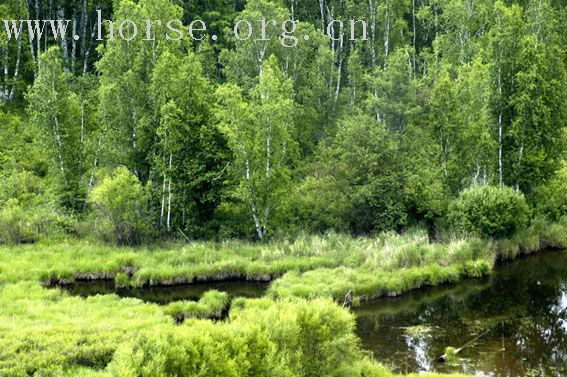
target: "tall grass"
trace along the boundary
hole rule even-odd
[[[228,310],[229,300],[228,293],[211,290],[204,293],[204,294],[198,302],[190,301],[178,301],[171,303],[165,307],[164,312],[176,319],[177,322],[181,322],[186,319],[190,318],[211,319],[221,319],[223,311]]]
[[[530,228],[504,240],[484,240],[472,237],[448,236],[443,243],[430,243],[425,230],[415,229],[402,235],[387,233],[371,238],[357,238],[336,234],[324,236],[304,236],[293,242],[277,242],[266,244],[253,244],[234,241],[219,243],[168,244],[163,248],[113,248],[85,242],[71,241],[54,244],[45,243],[0,248],[0,282],[15,282],[25,280],[42,281],[46,284],[71,282],[77,279],[114,279],[117,286],[172,285],[211,280],[243,279],[267,281],[283,276],[269,291],[276,297],[284,297],[289,292],[299,292],[301,297],[317,296],[332,292],[331,296],[339,299],[350,289],[366,297],[388,294],[394,294],[425,285],[431,285],[489,273],[496,259],[510,259],[522,254],[529,254],[548,247],[567,248],[567,219],[551,225],[537,220]],[[421,281],[414,276],[421,268],[423,273]],[[323,281],[327,282],[328,287],[321,287]]]
[[[430,244],[424,231],[416,230],[403,235],[385,234],[372,238],[353,238],[337,234],[303,237],[295,241],[266,244],[249,244],[241,242],[172,244],[164,248],[112,248],[86,242],[68,241],[55,244],[45,243],[0,248],[0,375],[75,375],[79,376],[140,374],[135,372],[142,361],[152,362],[147,370],[165,376],[168,367],[206,368],[231,375],[252,375],[264,367],[274,368],[268,374],[310,375],[389,376],[389,372],[364,358],[358,350],[348,314],[322,296],[339,301],[351,289],[356,299],[397,294],[426,285],[433,285],[489,274],[497,258],[504,259],[550,247],[567,248],[567,220],[556,224],[534,222],[532,227],[508,240],[484,240],[473,238],[450,237],[442,244]],[[175,326],[171,316],[206,317],[226,306],[228,298],[219,292],[209,292],[198,302],[180,302],[164,308],[135,299],[122,299],[114,295],[97,296],[84,299],[69,296],[62,291],[42,288],[39,281],[110,278],[121,285],[172,284],[199,280],[241,277],[252,279],[268,279],[282,275],[269,289],[269,297],[259,300],[235,300],[227,321],[216,323],[191,319],[182,326]],[[185,351],[196,352],[202,358],[178,359]],[[342,363],[336,355],[349,354],[348,363]],[[296,297],[315,299],[305,302]]]
[[[111,295],[82,298],[68,296],[64,291],[45,289],[30,280],[16,283],[3,283],[0,288],[0,375],[5,376],[179,376],[268,376],[279,375],[328,376],[393,376],[386,369],[364,358],[354,334],[354,321],[351,314],[328,300],[318,300],[311,302],[295,299],[275,301],[269,299],[251,300],[238,299],[227,321],[214,323],[209,321],[192,319],[179,326],[157,305]],[[218,293],[210,293],[209,304],[213,304],[220,297]]]

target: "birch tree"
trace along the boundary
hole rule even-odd
[[[271,58],[263,68],[259,83],[253,90],[249,98],[244,97],[241,89],[233,84],[226,84],[218,89],[219,106],[217,110],[217,121],[228,140],[235,157],[235,163],[239,185],[238,195],[244,198],[248,205],[258,239],[264,241],[275,213],[281,204],[281,198],[289,187],[291,170],[296,151],[296,146],[292,138],[294,105],[291,99],[292,88],[290,81],[284,79],[275,58]]]
[[[523,39],[518,62],[519,69],[515,77],[515,90],[510,99],[514,116],[511,125],[507,140],[510,148],[508,156],[512,170],[509,179],[510,184],[527,194],[531,194],[537,182],[543,182],[552,177],[560,165],[560,158],[564,147],[561,141],[561,134],[566,125],[567,114],[565,104],[567,102],[566,73],[559,51],[556,46],[546,46],[538,43],[536,35],[528,35]]]
[[[156,123],[151,121],[150,102],[151,94],[149,90],[151,75],[157,61],[164,51],[180,49],[180,41],[166,40],[167,33],[165,24],[154,23],[150,35],[139,35],[130,41],[115,36],[114,42],[110,40],[98,50],[102,57],[96,65],[101,75],[99,94],[101,117],[105,131],[105,138],[110,144],[104,146],[108,162],[114,166],[123,165],[127,167],[144,183],[149,179],[150,164],[147,155],[151,152]],[[143,0],[137,3],[128,0],[120,2],[113,18],[116,34],[118,26],[125,20],[131,20],[145,26],[145,20],[177,20],[182,18],[182,9],[174,5],[168,0],[151,1]],[[132,24],[127,22],[124,28],[124,34],[128,36],[134,33]]]
[[[81,163],[83,156],[83,149],[80,141],[81,119],[80,99],[71,89],[69,85],[70,75],[64,72],[59,47],[53,47],[41,56],[41,66],[36,80],[28,95],[30,121],[39,130],[39,137],[46,147],[45,151],[50,155],[56,169],[63,202],[67,207],[78,208],[84,201],[79,186],[82,174]]]
[[[155,93],[151,106],[156,129],[154,149],[151,168],[151,176],[157,187],[160,207],[159,224],[169,234],[178,228],[186,234],[194,234],[211,218],[218,204],[227,179],[225,173],[228,165],[226,142],[211,120],[212,103],[214,102],[210,85],[203,75],[203,71],[196,55],[191,52],[184,56],[171,52],[164,52],[157,62],[152,75],[150,90]]]

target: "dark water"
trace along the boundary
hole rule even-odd
[[[567,376],[567,251],[559,252],[548,252],[501,265],[496,269],[495,274],[486,280],[467,282],[453,286],[419,291],[400,298],[375,301],[355,310],[357,317],[357,331],[362,340],[364,348],[372,352],[377,359],[398,372],[459,372],[484,376]],[[447,346],[458,348],[479,337],[476,341],[462,350],[455,361],[450,363],[441,363],[437,361]]]
[[[134,288],[119,289],[115,288],[113,281],[90,281],[88,282],[79,282],[61,288],[66,290],[69,294],[77,296],[86,297],[101,294],[116,294],[121,297],[131,297],[140,299],[147,302],[151,302],[161,304],[167,304],[174,301],[186,300],[197,301],[208,290],[216,290],[228,293],[231,298],[238,297],[244,297],[251,298],[263,296],[269,284],[269,283],[260,282],[238,281],[202,283],[168,287]]]

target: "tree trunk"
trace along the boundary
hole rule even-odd
[[[94,183],[94,179],[98,163],[98,154],[100,149],[101,141],[102,136],[99,136],[97,144],[97,148],[95,154],[95,156],[92,169],[87,192],[87,199],[92,189]],[[85,205],[86,207],[86,202]]]
[[[5,45],[2,49],[3,63],[3,82],[2,93],[1,97],[3,100],[7,100],[9,95],[8,90],[9,64],[9,43],[7,39]]]
[[[163,226],[165,214],[165,205],[166,187],[166,183],[167,179],[165,174],[164,173],[163,178],[162,195],[161,202],[160,221],[160,228]]]
[[[58,156],[60,167],[60,169],[64,179],[66,180],[64,162],[62,154],[62,144],[59,123],[57,116],[55,115],[53,119],[54,121],[54,135],[56,146],[56,152]]]
[[[502,55],[503,55],[501,43],[499,44],[498,69],[497,79],[498,89],[499,115],[498,116],[498,158],[499,180],[499,186],[502,187],[503,185],[503,174],[504,176],[503,167],[503,125],[502,121],[503,111],[503,107],[502,100],[503,102],[502,83]]]
[[[11,100],[15,97],[17,84],[17,79],[19,75],[20,66],[21,62],[22,50],[22,38],[18,39],[18,49],[16,63],[13,78],[12,87],[10,91],[9,98],[9,100]],[[22,29],[22,25],[20,25],[20,34],[21,36]]]
[[[502,117],[502,109],[500,109],[498,120],[498,156],[499,162],[498,160],[499,172],[499,186],[502,187],[503,185],[503,138]]]
[[[413,50],[414,48],[413,55],[413,68],[414,76],[416,73],[416,64],[417,48],[416,44],[417,39],[416,28],[416,5],[415,0],[412,0],[412,16],[413,36]]]
[[[246,171],[246,178],[249,188],[249,194],[250,202],[252,210],[252,214],[255,225],[255,227],[259,240],[262,241],[264,240],[262,226],[261,228],[260,222],[258,216],[254,190],[251,179],[250,168],[250,163],[248,158],[245,159]]]
[[[319,4],[321,20],[321,31],[324,32],[325,30],[325,15],[324,11],[325,5],[325,1],[323,0],[319,0]]]
[[[73,31],[72,34],[71,42],[72,40],[71,59],[71,71],[74,76],[75,72],[76,54],[77,45],[77,42],[74,36],[77,35],[76,32],[77,25],[76,20],[76,18],[73,19],[72,28]]]
[[[386,62],[389,55],[389,48],[390,40],[389,42],[390,27],[390,23],[389,6],[388,1],[386,1],[386,5],[385,24],[384,45],[384,56],[385,58],[384,63],[384,67],[386,66]]]
[[[369,8],[370,19],[371,39],[370,45],[371,61],[371,68],[374,69],[376,65],[376,14],[377,10],[376,7],[375,0],[368,0]]]
[[[172,167],[172,154],[170,154],[169,159],[169,172],[168,193],[168,200],[167,221],[167,231],[170,232],[171,228],[171,211],[172,193],[171,189],[172,181],[172,177],[171,179],[172,173],[171,171]]]

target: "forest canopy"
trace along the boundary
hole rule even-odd
[[[536,217],[556,221],[567,213],[565,152],[567,107],[567,3],[559,0],[372,0],[361,2],[350,0],[252,0],[248,1],[98,0],[4,0],[0,6],[1,19],[71,19],[74,34],[57,41],[47,33],[40,39],[10,39],[0,33],[0,243],[24,243],[55,235],[95,237],[111,243],[134,244],[164,239],[269,239],[330,232],[367,235],[425,225],[433,238],[443,229],[497,236],[526,225]],[[97,9],[114,22],[151,19],[192,21],[203,20],[211,34],[201,41],[165,39],[165,25],[155,25],[155,40],[96,40]],[[279,41],[281,30],[272,30],[266,39],[238,40],[232,33],[235,20],[297,20],[296,35],[310,36],[293,48],[285,48]],[[331,39],[325,31],[331,20],[366,20],[369,40]],[[471,219],[492,205],[509,210],[487,228]]]

